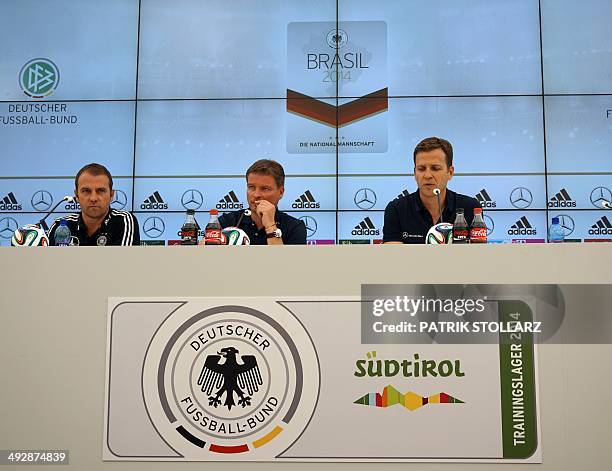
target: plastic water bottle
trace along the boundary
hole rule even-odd
[[[71,232],[69,228],[65,219],[60,220],[60,226],[56,229],[55,234],[55,246],[69,246],[71,241]]]
[[[559,217],[552,217],[552,223],[549,229],[549,243],[559,243],[564,242],[564,232],[559,222]]]

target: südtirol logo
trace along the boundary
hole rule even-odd
[[[45,98],[52,94],[59,84],[60,77],[58,68],[51,60],[43,58],[39,58],[28,61],[22,68],[19,74],[19,81],[22,91],[28,96],[32,98]]]
[[[313,411],[318,389],[318,379],[311,376],[318,371],[314,349],[308,336],[298,322],[288,314],[278,320],[266,313],[247,306],[221,306],[200,312],[174,315],[161,326],[151,343],[145,362],[143,377],[144,396],[147,408],[157,429],[173,448],[192,459],[236,459],[237,454],[273,456],[284,449],[301,433]],[[304,378],[305,373],[317,385],[314,389]]]
[[[388,108],[387,60],[387,24],[382,21],[348,21],[338,28],[335,22],[291,22],[287,27],[287,149],[289,153],[313,153],[332,152],[337,148],[341,151],[355,153],[379,153],[387,151],[387,121],[386,112]],[[338,94],[357,98],[335,100]]]
[[[444,378],[452,376],[458,378],[465,377],[460,360],[456,359],[452,360],[448,359],[440,360],[421,358],[418,353],[413,354],[413,358],[393,359],[383,359],[377,358],[377,352],[373,351],[366,354],[366,359],[360,359],[356,361],[355,368],[353,375],[358,378],[408,378],[415,380],[426,378]],[[429,404],[463,404],[463,401],[445,392],[441,392],[427,396],[422,396],[413,391],[401,392],[390,384],[379,391],[372,391],[354,400],[354,404],[383,408],[395,406],[402,406],[408,410],[413,411]],[[430,384],[426,389],[431,389]]]

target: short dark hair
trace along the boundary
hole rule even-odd
[[[281,164],[273,160],[267,159],[260,159],[251,165],[246,172],[246,178],[248,182],[248,176],[252,173],[263,175],[269,175],[273,177],[278,187],[284,187],[285,175],[284,170]]]
[[[429,137],[424,139],[418,143],[414,150],[413,157],[414,162],[416,165],[416,157],[417,153],[424,152],[428,152],[436,149],[440,149],[444,152],[446,159],[446,163],[448,167],[451,167],[453,163],[453,150],[452,146],[450,142],[442,138],[436,137]]]
[[[114,189],[113,188],[113,181],[112,177],[110,173],[106,167],[100,164],[96,163],[91,163],[82,167],[78,172],[75,178],[75,190],[78,190],[78,181],[80,176],[84,173],[88,173],[94,176],[105,175],[108,177],[110,190]]]

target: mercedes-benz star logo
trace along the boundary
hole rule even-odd
[[[156,238],[160,237],[164,233],[165,227],[165,223],[161,218],[157,217],[150,217],[144,221],[143,228],[144,233],[149,237]]]
[[[10,217],[7,217],[0,219],[0,237],[4,239],[11,239],[12,235],[18,227],[18,222],[14,218]]]
[[[494,231],[494,229],[495,225],[493,220],[490,216],[486,215],[484,215],[484,218],[487,229],[487,236],[490,236]]]
[[[42,212],[46,211],[50,209],[53,203],[53,198],[50,192],[43,190],[39,190],[34,193],[31,199],[31,204],[33,208],[37,211]]]
[[[306,227],[307,234],[307,238],[311,237],[316,233],[317,229],[317,223],[315,219],[313,217],[309,216],[303,216],[299,218],[299,219],[303,221]]]
[[[361,188],[355,193],[354,200],[355,205],[359,208],[363,210],[368,210],[375,206],[377,199],[377,197],[374,191],[368,188]]]
[[[590,197],[590,201],[596,208],[600,209],[604,207],[602,203],[605,201],[612,202],[612,194],[611,190],[605,187],[597,187],[592,190]]]
[[[566,237],[571,234],[572,234],[575,228],[575,224],[574,220],[570,216],[563,214],[557,216],[559,219],[559,223],[563,230],[564,236]]]
[[[522,209],[526,208],[530,206],[533,200],[532,194],[530,190],[524,187],[516,187],[511,193],[510,197],[510,201],[513,206],[517,208]]]
[[[127,204],[127,197],[126,193],[121,190],[116,189],[115,192],[115,196],[111,204],[113,207],[120,210],[124,208]]]
[[[189,189],[183,193],[181,200],[182,205],[186,209],[191,209],[196,210],[200,208],[203,203],[203,196],[201,192],[195,189]]]

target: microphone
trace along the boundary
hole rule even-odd
[[[441,223],[443,222],[442,213],[442,209],[441,205],[440,194],[441,192],[439,188],[435,188],[434,187],[433,192],[437,197],[438,206],[439,210],[440,216],[439,222]]]
[[[38,222],[38,225],[47,232],[49,231],[49,228],[45,221],[47,217],[55,211],[59,205],[65,202],[74,202],[75,198],[71,196],[64,196],[50,211],[46,213],[44,217]]]
[[[241,215],[240,216],[237,222],[236,227],[239,228],[241,222],[244,216],[251,216],[251,214],[252,214],[250,209],[245,209]]]
[[[605,200],[602,200],[601,204],[602,208],[607,209],[612,209],[612,204],[609,202]]]

